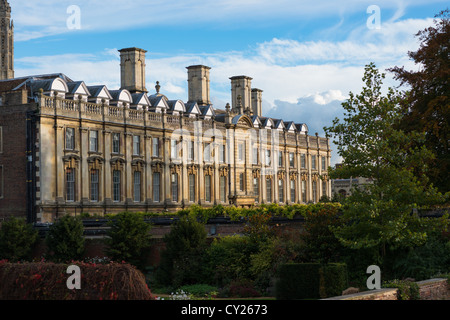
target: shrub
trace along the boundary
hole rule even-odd
[[[66,283],[70,275],[66,273],[68,264],[58,264],[46,262],[13,264],[0,261],[0,300],[115,300],[148,300],[153,299],[152,295],[145,282],[144,275],[131,265],[114,263],[97,265],[80,262],[72,262],[81,268],[81,290],[69,290]]]
[[[348,287],[348,283],[347,268],[345,264],[335,263],[324,265],[320,268],[319,272],[320,276],[320,295],[322,299],[335,296],[339,296],[343,293],[341,292]]]
[[[78,260],[82,258],[85,250],[84,228],[81,219],[78,217],[74,217],[66,215],[61,218],[54,224],[50,227],[46,238],[47,250],[47,258],[52,261],[59,262],[64,262],[72,260]]]
[[[208,285],[209,284],[195,284],[193,285],[186,285],[181,287],[180,290],[181,290],[199,298],[209,298],[209,297],[217,295],[218,289],[217,287]]]
[[[207,233],[203,224],[194,219],[184,216],[173,226],[170,232],[164,238],[166,248],[161,255],[161,262],[156,273],[157,281],[159,285],[171,285],[175,287],[179,287],[186,284],[192,284],[202,280],[201,277],[202,254],[205,248]]]
[[[148,251],[151,245],[151,225],[145,222],[141,214],[125,212],[116,215],[114,220],[112,220],[108,223],[111,227],[107,234],[110,237],[105,240],[108,247],[107,254],[114,260],[128,262],[143,270],[148,255]]]
[[[276,283],[276,298],[279,300],[312,299],[320,299],[319,288],[320,283],[319,272],[322,265],[318,263],[305,263],[299,264],[289,263],[287,264],[281,265],[278,271],[278,280]]]
[[[256,290],[254,286],[252,281],[247,279],[239,279],[231,282],[229,286],[229,293],[230,297],[244,298],[255,297],[261,296],[261,293]]]
[[[26,223],[25,219],[11,218],[11,219],[3,223],[0,230],[0,259],[6,259],[10,261],[18,261],[30,258],[31,252],[34,245],[38,239],[38,232],[33,229],[31,225]]]
[[[383,287],[388,288],[396,288],[398,289],[397,294],[397,299],[400,300],[420,300],[420,289],[417,283],[411,281],[403,280],[398,280],[397,279],[383,283]]]

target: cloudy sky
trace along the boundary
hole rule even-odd
[[[139,47],[147,50],[147,89],[153,92],[155,82],[160,81],[163,93],[172,99],[187,100],[187,65],[203,64],[211,67],[211,96],[216,108],[223,108],[231,98],[229,78],[238,74],[253,77],[252,86],[263,90],[263,111],[265,115],[308,124],[311,132],[323,135],[323,127],[331,125],[332,119],[343,114],[341,104],[351,92],[357,93],[361,90],[364,66],[373,61],[381,71],[394,66],[405,66],[410,69],[418,68],[408,60],[407,52],[417,50],[418,43],[414,35],[420,30],[432,25],[434,15],[446,8],[448,2],[444,0],[349,0],[343,1],[321,0],[312,1],[300,0],[139,0],[130,1],[116,0],[105,1],[92,0],[10,0],[15,30],[15,64],[16,76],[61,72],[75,80],[84,80],[88,85],[105,84],[112,90],[120,87],[120,76],[118,48]],[[396,86],[388,73],[385,85]],[[339,158],[334,152],[332,163],[338,162]]]

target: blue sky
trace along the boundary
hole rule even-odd
[[[371,1],[351,0],[347,1],[253,0],[137,0],[133,1],[65,0],[30,1],[26,0],[10,0],[15,29],[15,62],[16,76],[47,73],[62,72],[74,80],[84,80],[88,85],[105,84],[112,90],[120,87],[119,58],[117,50],[126,47],[139,47],[147,50],[147,88],[153,93],[155,81],[160,81],[164,93],[172,99],[187,100],[187,75],[185,67],[195,64],[204,64],[211,67],[211,94],[215,107],[222,108],[230,99],[230,76],[245,75],[253,77],[252,86],[263,90],[263,112],[269,116],[308,124],[311,131],[323,134],[323,126],[329,126],[334,117],[343,115],[341,105],[350,92],[360,92],[364,66],[374,61],[380,70],[395,66],[405,66],[410,69],[417,68],[407,57],[407,52],[416,50],[418,46],[414,33],[431,25],[434,15],[449,6],[445,0],[387,0]],[[380,29],[369,28],[367,22],[374,12],[367,13],[367,8],[375,4],[380,10]],[[69,29],[67,24],[74,16],[68,9],[72,4],[79,8],[79,28]],[[396,85],[389,75],[385,85]],[[333,153],[333,163],[338,162],[338,157]]]

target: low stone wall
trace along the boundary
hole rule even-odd
[[[417,282],[420,289],[420,294],[421,300],[450,300],[450,288],[447,279],[437,278],[438,279],[433,279]],[[334,297],[328,298],[323,300],[397,300],[397,288],[383,288],[385,289],[374,290],[357,293],[353,294]]]

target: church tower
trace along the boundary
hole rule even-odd
[[[0,0],[0,56],[1,54],[0,63],[0,80],[2,80],[14,78],[14,28],[13,23],[11,19],[11,8],[7,0]]]

